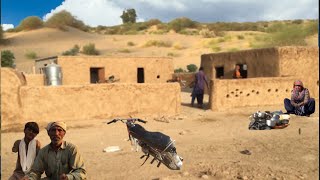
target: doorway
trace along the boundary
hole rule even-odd
[[[144,68],[138,68],[137,71],[137,82],[140,83],[144,83]]]
[[[105,72],[104,68],[100,67],[100,68],[98,67],[94,67],[96,68],[90,68],[90,83],[98,83],[105,82]]]

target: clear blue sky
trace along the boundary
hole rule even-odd
[[[29,16],[37,16],[42,19],[45,14],[50,13],[51,10],[56,8],[57,6],[61,5],[64,0],[1,0],[1,24],[12,24],[16,26],[24,19]]]

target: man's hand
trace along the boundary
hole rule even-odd
[[[62,174],[61,176],[60,174],[60,180],[68,180],[68,176],[67,178],[66,174]]]

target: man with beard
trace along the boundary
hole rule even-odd
[[[69,142],[64,141],[63,139],[66,133],[67,127],[64,122],[50,122],[47,127],[47,132],[51,140],[51,143],[41,149],[29,173],[27,173],[23,180],[40,180],[42,172],[45,172],[47,179],[62,180],[81,180],[86,179],[86,172],[84,162],[76,146]]]

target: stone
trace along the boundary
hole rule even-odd
[[[207,175],[202,175],[201,178],[204,179],[209,179],[209,176]]]

